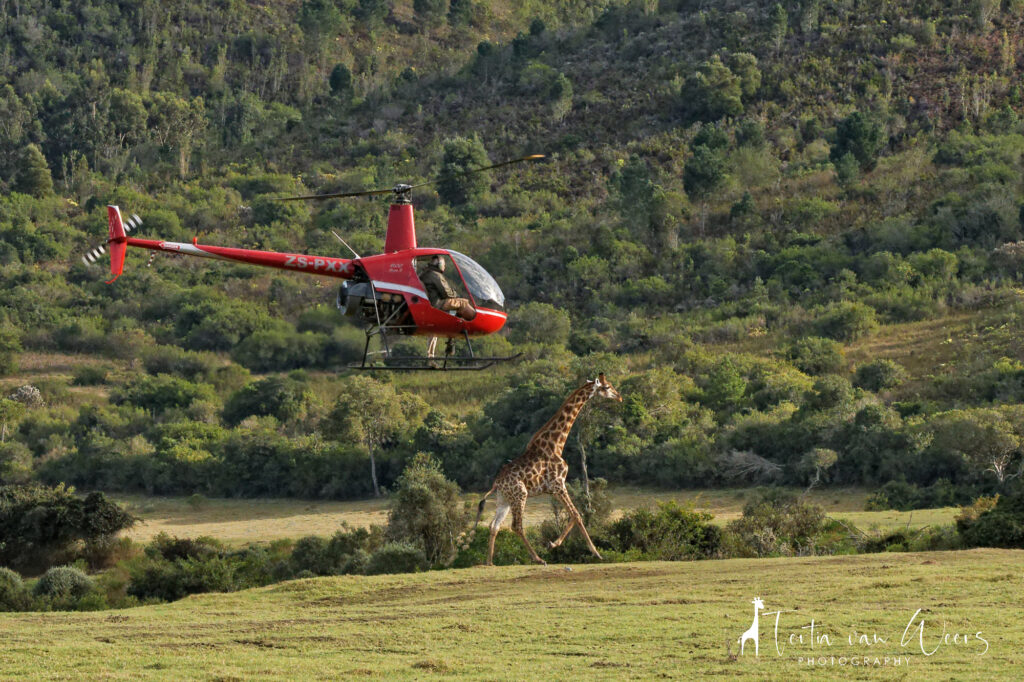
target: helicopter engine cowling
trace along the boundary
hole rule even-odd
[[[371,286],[368,282],[360,282],[344,281],[340,286],[337,299],[337,307],[343,316],[354,316],[360,313],[364,300],[371,305],[374,298],[374,292]]]

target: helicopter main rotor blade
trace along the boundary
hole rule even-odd
[[[339,198],[382,195],[387,194],[403,194],[413,189],[438,183],[443,181],[462,177],[525,161],[546,158],[541,154],[534,154],[479,168],[471,169],[457,173],[447,175],[443,175],[428,181],[412,185],[399,184],[394,187],[386,189],[367,190],[354,192],[344,192],[286,197],[276,198],[277,201],[320,200]]]
[[[334,198],[354,197],[380,195],[392,193],[395,189],[389,188],[390,189],[370,190],[354,192],[345,192],[298,196],[277,198],[274,200],[281,201],[312,200],[322,200]]]
[[[440,176],[432,180],[412,185],[408,189],[412,189],[438,183],[446,180],[458,178],[486,171],[505,166],[530,160],[538,160],[546,157],[542,154],[535,154],[518,158],[479,168],[471,169],[457,173]]]

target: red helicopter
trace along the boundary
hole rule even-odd
[[[532,155],[412,185],[398,184],[391,189],[286,197],[281,201],[312,200],[392,194],[383,254],[361,257],[353,251],[353,259],[243,249],[199,244],[195,237],[190,244],[130,237],[126,235],[143,223],[136,214],[124,221],[118,206],[108,206],[109,231],[107,245],[94,248],[82,258],[87,265],[95,264],[107,247],[110,251],[112,283],[122,274],[127,247],[245,263],[342,279],[336,303],[342,315],[356,317],[365,325],[366,343],[361,363],[349,367],[364,370],[478,370],[519,357],[476,357],[469,337],[489,335],[500,330],[505,325],[504,296],[497,282],[484,268],[464,254],[448,249],[418,247],[410,191],[419,187],[528,160],[541,159],[544,155]],[[418,268],[436,257],[445,261],[449,285],[471,305],[458,311],[445,311],[431,303]],[[444,357],[399,356],[392,353],[392,338],[401,334],[448,338]],[[459,337],[466,342],[466,354],[455,355],[455,341]],[[370,351],[372,338],[380,337],[381,350]]]

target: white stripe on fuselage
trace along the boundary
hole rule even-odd
[[[169,242],[160,242],[159,247],[161,250],[181,253],[189,255],[221,260],[234,260],[216,254],[205,251],[192,244]]]
[[[383,291],[398,291],[417,295],[425,299],[429,298],[424,290],[409,286],[374,280],[372,283],[374,288]]]

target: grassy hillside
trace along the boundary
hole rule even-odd
[[[392,679],[421,679],[434,677],[543,679],[577,677],[612,679],[723,674],[736,679],[813,679],[854,674],[860,679],[914,678],[1013,679],[1020,662],[1021,624],[1005,615],[1022,588],[1022,555],[1017,551],[977,550],[968,552],[767,560],[739,560],[606,566],[480,568],[400,576],[348,577],[294,581],[264,589],[229,594],[192,596],[180,602],[115,613],[0,614],[6,644],[0,652],[0,670],[9,677],[77,676],[181,679],[203,674],[224,679],[311,679],[365,676]],[[779,630],[783,656],[776,655],[771,636],[775,616],[761,615],[760,657],[737,657],[737,638],[751,623],[753,597],[763,598],[767,612],[782,610]],[[905,657],[900,667],[839,665],[840,656]],[[829,634],[832,647],[788,642],[814,620],[816,634]],[[900,646],[900,639],[918,609],[917,625],[924,619],[924,643],[931,656],[922,655],[915,627],[907,647]],[[809,668],[799,658],[835,654],[835,667]],[[847,643],[854,632],[888,640],[872,646]],[[968,644],[942,644],[942,632],[971,634]]]
[[[1016,74],[1022,30],[1019,3],[759,2],[574,2],[542,3],[315,0],[257,3],[49,3],[24,0],[0,17],[0,114],[0,381],[7,398],[28,383],[36,388],[4,403],[0,483],[46,482],[146,494],[351,499],[371,495],[370,453],[386,488],[416,451],[431,452],[463,487],[481,489],[578,382],[604,369],[626,398],[621,410],[600,409],[568,446],[573,464],[586,451],[591,473],[618,484],[686,488],[760,484],[870,486],[892,507],[944,507],[1009,489],[1022,462],[1024,205],[1024,100]],[[549,158],[454,188],[428,186],[414,192],[420,243],[453,247],[478,259],[502,283],[511,315],[506,331],[481,342],[484,353],[524,353],[521,363],[470,377],[411,376],[364,382],[345,373],[362,348],[362,334],[333,312],[334,282],[219,263],[131,254],[125,276],[109,287],[77,257],[104,234],[104,204],[116,203],[144,217],[143,235],[264,249],[338,254],[333,229],[366,254],[381,248],[385,204],[373,201],[279,204],[280,195],[390,186],[529,152]],[[369,441],[357,420],[370,394],[391,406],[387,437]]]

